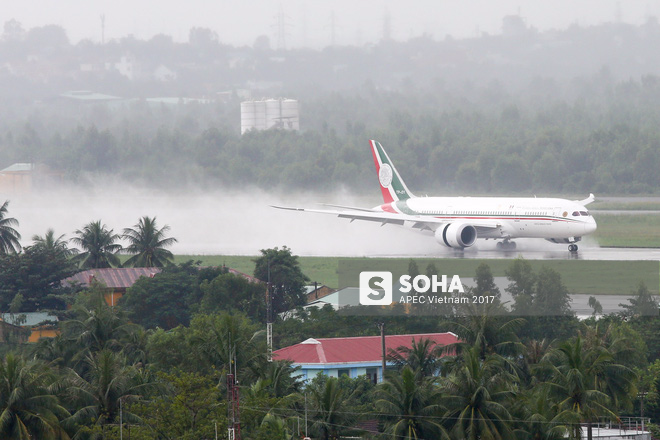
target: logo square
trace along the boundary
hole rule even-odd
[[[359,303],[362,305],[390,305],[393,300],[392,273],[387,271],[365,271],[360,273],[359,280]]]

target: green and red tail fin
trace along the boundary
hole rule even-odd
[[[415,197],[408,189],[385,151],[380,143],[374,140],[370,140],[370,144],[378,177],[379,183],[383,197],[385,203],[390,203]]]

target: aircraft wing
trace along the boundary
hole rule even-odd
[[[359,220],[378,222],[382,225],[389,224],[404,225],[405,221],[413,222],[412,228],[427,229],[433,231],[439,226],[444,224],[451,223],[451,220],[428,216],[412,215],[362,209],[349,211],[350,210],[329,210],[286,207],[271,205],[273,208],[304,212],[309,212],[335,215],[340,218],[346,218],[352,221]],[[500,225],[496,222],[482,221],[469,223],[476,228],[493,229],[498,228]]]

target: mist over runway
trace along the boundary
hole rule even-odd
[[[338,191],[333,194],[274,194],[255,189],[214,189],[182,190],[176,193],[128,186],[119,182],[108,181],[84,187],[62,186],[25,195],[0,195],[1,200],[10,200],[8,216],[18,219],[23,246],[31,245],[33,235],[44,235],[49,228],[68,239],[74,236],[74,232],[90,222],[99,220],[120,235],[125,227],[133,227],[142,216],[156,216],[159,227],[170,225],[169,235],[179,240],[170,250],[178,255],[257,255],[261,249],[287,245],[298,256],[405,257],[497,259],[523,257],[527,259],[640,260],[660,260],[660,249],[600,248],[590,236],[579,244],[579,253],[569,253],[565,244],[555,244],[539,239],[519,239],[515,251],[498,251],[493,240],[478,240],[476,245],[461,252],[438,245],[432,236],[399,226],[360,221],[352,222],[329,215],[278,210],[270,206],[319,207],[318,203],[334,203],[352,206],[370,207],[380,203],[378,193],[372,199],[353,195],[347,191]]]

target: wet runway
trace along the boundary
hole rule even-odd
[[[591,245],[580,245],[578,252],[574,253],[568,251],[565,245],[554,245],[554,249],[549,245],[542,243],[536,248],[530,241],[523,246],[519,246],[516,250],[508,251],[497,250],[494,246],[490,246],[479,243],[478,247],[468,248],[462,251],[454,250],[443,250],[444,252],[402,255],[373,255],[380,257],[401,257],[406,258],[413,257],[436,258],[490,259],[512,259],[520,257],[531,260],[608,260],[612,261],[621,260],[631,261],[650,260],[660,261],[660,249],[656,248],[608,248]]]

